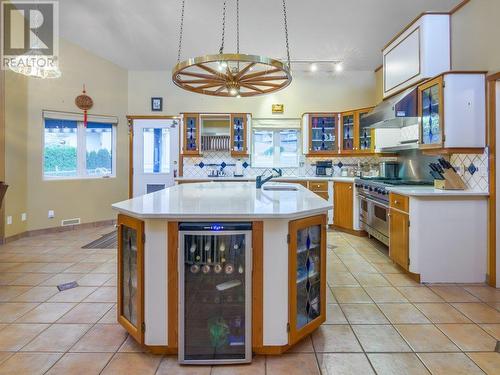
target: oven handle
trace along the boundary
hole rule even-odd
[[[376,204],[384,208],[388,209],[391,208],[387,205],[376,200],[365,197],[364,199],[369,202]]]

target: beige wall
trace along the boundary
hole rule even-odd
[[[496,72],[500,71],[500,50],[499,46],[500,34],[500,24],[499,20],[500,12],[500,0],[471,0],[468,4],[463,7],[457,12],[453,14],[451,26],[452,30],[452,66],[453,70],[486,70],[492,72]]]
[[[7,130],[7,182],[10,186],[6,203],[5,215],[14,215],[13,225],[6,225],[6,237],[25,231],[60,226],[61,220],[80,217],[84,223],[115,218],[115,214],[109,205],[114,202],[126,199],[128,195],[128,134],[126,118],[127,106],[127,71],[65,40],[60,40],[60,60],[62,75],[60,79],[48,80],[26,79],[14,74],[7,74],[7,83],[9,87],[6,94],[8,113],[6,124]],[[118,116],[116,178],[74,180],[44,181],[42,177],[43,133],[42,110],[50,110],[78,112],[73,99],[81,92],[83,83],[87,86],[87,91],[94,101],[94,106],[89,113]],[[20,212],[27,212],[29,218],[25,224],[20,224]],[[48,210],[55,210],[55,219],[48,219]],[[23,203],[22,195],[26,196]]]
[[[335,76],[325,74],[295,73],[291,86],[276,93],[254,98],[225,98],[211,97],[188,92],[176,87],[171,81],[171,73],[167,71],[129,71],[129,85],[128,108],[129,114],[151,114],[150,107],[150,97],[155,96],[162,96],[164,100],[164,114],[171,115],[189,111],[200,112],[250,112],[255,117],[299,117],[303,112],[320,111],[339,111],[375,105],[375,78],[372,71],[348,72]],[[284,115],[271,115],[271,105],[276,103],[284,103],[285,111]]]
[[[378,69],[375,73],[375,80],[376,84],[375,87],[375,100],[376,104],[378,104],[383,101],[383,69]]]

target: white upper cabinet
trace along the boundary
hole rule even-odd
[[[450,70],[450,16],[446,14],[424,14],[408,27],[383,50],[384,98],[413,85],[425,79],[430,78]]]

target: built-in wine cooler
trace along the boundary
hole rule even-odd
[[[251,361],[251,266],[252,262],[251,251],[251,223],[181,223],[179,227],[180,263],[179,282],[180,303],[179,320],[179,359],[181,363],[198,364],[223,363],[239,363]]]

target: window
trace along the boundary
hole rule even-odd
[[[298,167],[299,161],[299,155],[300,133],[298,129],[254,129],[252,138],[253,142],[252,153],[252,166],[257,167],[277,167],[281,168],[292,167]]]
[[[48,179],[83,178],[114,176],[115,150],[115,125],[108,123],[88,122],[86,128],[81,121],[52,119],[46,118],[44,128],[44,161],[43,165],[44,177]]]

